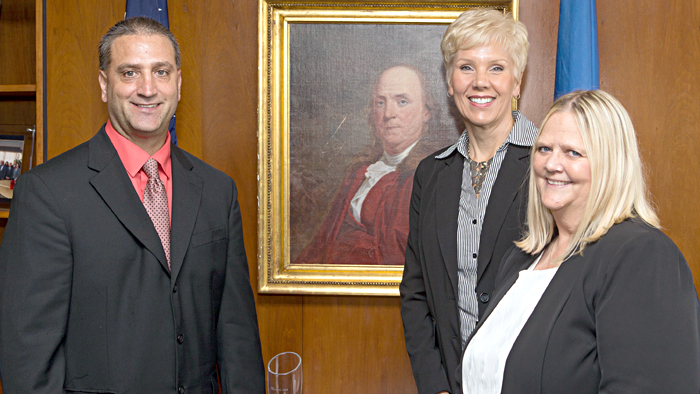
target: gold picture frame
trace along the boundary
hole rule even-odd
[[[518,16],[518,0],[488,0],[456,2],[351,3],[333,2],[259,0],[258,201],[258,289],[260,293],[397,296],[403,270],[403,265],[343,264],[311,264],[293,261],[320,226],[319,218],[324,216],[342,177],[343,168],[347,168],[349,145],[356,149],[372,137],[362,128],[367,129],[363,95],[377,71],[388,65],[412,63],[414,59],[428,65],[430,77],[436,80],[435,96],[447,102],[439,40],[446,27],[463,11],[476,8],[492,8]],[[338,130],[343,132],[344,142],[336,144]],[[442,116],[442,130],[452,121]],[[310,190],[302,189],[305,181],[314,185]],[[450,138],[456,139],[458,132],[447,130]],[[304,190],[305,197],[301,198],[298,190]],[[331,149],[328,144],[340,146]]]

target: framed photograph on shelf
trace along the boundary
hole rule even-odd
[[[34,126],[16,125],[0,125],[0,210],[9,210],[13,195],[14,187],[19,176],[31,168],[32,162],[35,130]]]
[[[261,293],[363,295],[396,296],[403,271],[413,174],[420,159],[456,141],[463,128],[453,104],[448,98],[440,43],[447,26],[467,9],[487,8],[517,15],[518,1],[487,0],[460,2],[355,3],[259,0],[259,86],[258,119],[259,153],[258,178],[258,288]]]

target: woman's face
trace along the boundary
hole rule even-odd
[[[549,118],[535,144],[535,151],[533,159],[533,167],[536,178],[536,184],[544,206],[551,211],[558,227],[563,226],[565,220],[568,226],[578,226],[583,215],[590,190],[591,180],[591,172],[590,165],[586,150],[574,116],[570,111],[553,113]]]
[[[513,121],[511,114],[511,99],[519,95],[520,91],[520,83],[514,76],[514,66],[508,53],[496,44],[468,49],[461,49],[455,54],[451,80],[448,88],[449,94],[453,96],[456,104],[467,126],[471,125],[477,128],[491,130],[501,128],[509,129]]]

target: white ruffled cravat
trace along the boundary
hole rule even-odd
[[[363,203],[368,194],[371,189],[383,176],[396,170],[396,168],[408,155],[413,148],[417,143],[417,141],[402,152],[396,155],[390,155],[385,151],[380,160],[368,166],[364,180],[360,187],[351,201],[350,210],[355,219],[361,223],[361,212]]]

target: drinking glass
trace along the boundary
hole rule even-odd
[[[283,352],[273,357],[268,364],[268,394],[302,394],[302,362],[301,358],[297,353],[291,352]]]

